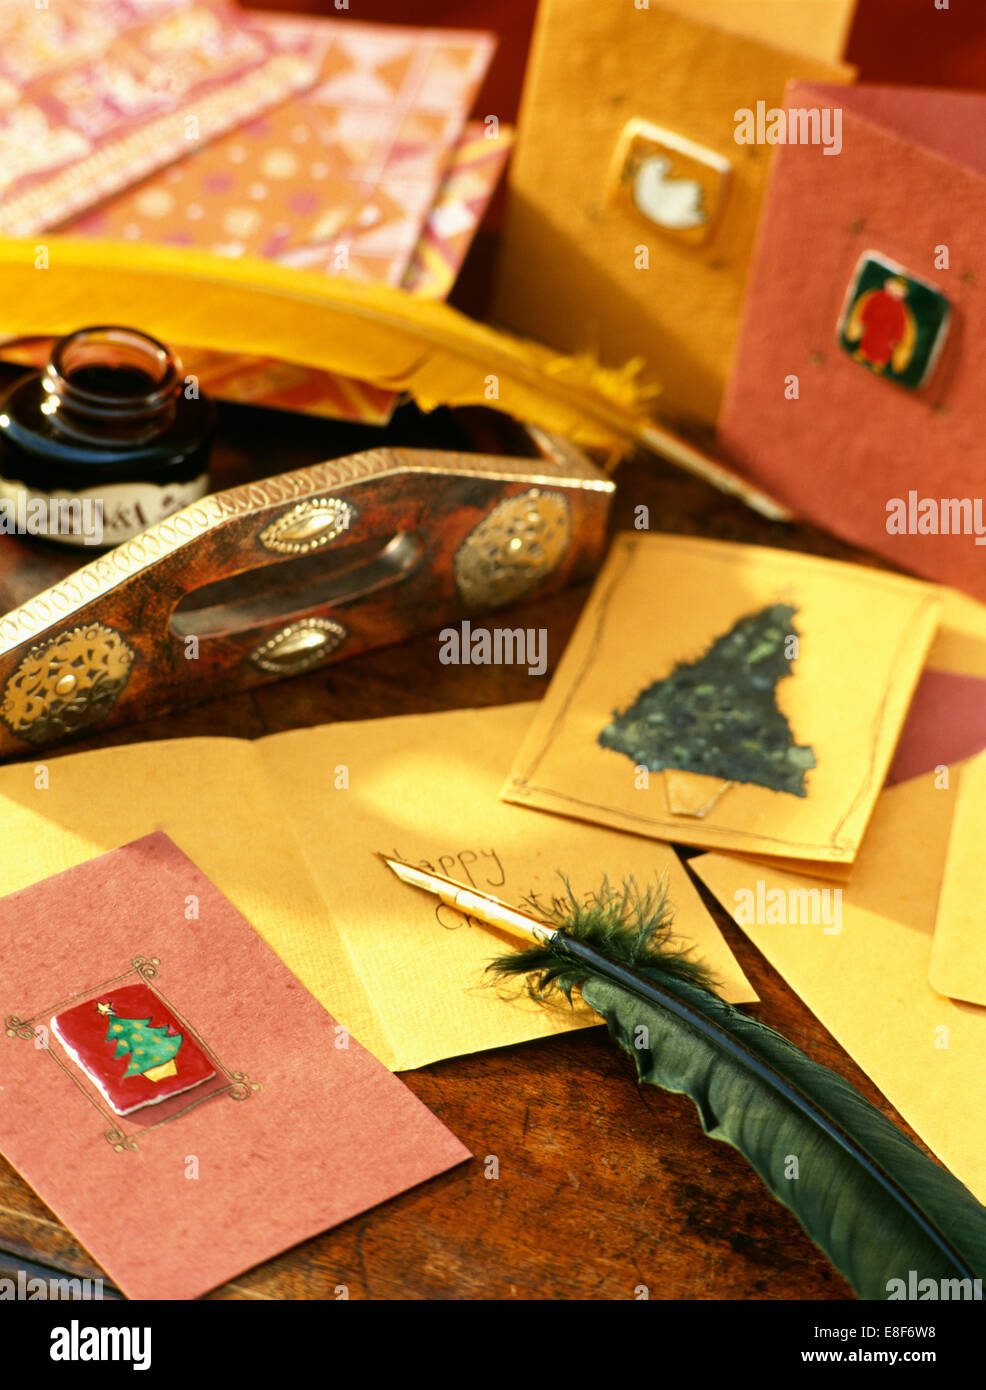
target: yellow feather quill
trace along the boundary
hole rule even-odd
[[[249,257],[229,259],[185,248],[51,236],[40,240],[0,240],[0,335],[7,337],[60,335],[91,323],[133,324],[172,344],[281,359],[410,394],[425,411],[440,405],[489,405],[582,445],[618,456],[640,442],[772,516],[783,515],[778,505],[714,460],[654,422],[645,408],[657,389],[639,384],[639,361],[618,370],[604,369],[588,359],[559,357],[541,345],[512,337],[472,320],[443,303],[421,299],[387,287],[366,286]]]

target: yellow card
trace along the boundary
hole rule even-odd
[[[521,986],[497,989],[483,982],[486,963],[514,944],[401,883],[373,855],[378,849],[423,863],[513,902],[533,893],[541,902],[563,890],[558,871],[569,874],[575,892],[589,894],[607,873],[616,882],[632,873],[642,885],[666,873],[678,931],[712,967],[733,1003],[757,998],[672,850],[611,832],[529,814],[498,802],[497,789],[533,711],[526,705],[340,724],[276,735],[255,743],[226,739],[190,739],[118,747],[0,769],[0,825],[4,829],[0,892],[10,892],[159,828],[195,861],[324,1005],[372,1052],[394,1070],[413,1068],[449,1056],[511,1044],[599,1022],[589,1009],[546,1008],[528,999]]]
[[[785,108],[789,79],[847,82],[854,70],[835,60],[846,18],[846,0],[766,0],[676,0],[670,8],[656,0],[540,0],[509,178],[510,194],[497,264],[492,313],[497,322],[569,354],[589,353],[614,369],[636,358],[644,364],[643,379],[661,385],[656,409],[667,421],[708,428],[717,420],[741,317],[744,292],[773,153],[771,145],[736,143],[738,112]],[[791,11],[780,25],[776,11]],[[826,165],[820,148],[810,152]]]
[[[986,923],[983,906],[983,862],[986,837],[986,756],[985,752],[949,770],[956,783],[955,811],[939,902],[929,969],[930,983],[941,995],[986,1006]]]
[[[856,0],[661,0],[663,8],[686,15],[691,20],[712,25],[754,38],[778,48],[824,61],[836,61],[842,58],[856,6]]]
[[[677,537],[626,534],[618,537],[548,691],[521,746],[502,794],[508,801],[593,821],[654,838],[780,858],[843,866],[854,860],[935,628],[939,600],[933,587],[876,570],[765,548]],[[681,773],[693,777],[694,796],[683,795]],[[679,774],[668,788],[668,769]]]
[[[986,1010],[942,997],[928,983],[928,964],[954,801],[953,792],[935,787],[932,776],[921,776],[882,793],[849,886],[827,890],[842,897],[817,904],[805,894],[820,891],[817,882],[714,854],[692,859],[692,867],[755,944],[938,1157],[982,1202],[986,1199]]]
[[[370,855],[375,849],[424,865],[513,903],[530,896],[543,903],[565,891],[559,873],[567,875],[579,896],[592,894],[605,873],[615,882],[632,873],[642,885],[666,873],[678,929],[723,977],[727,998],[749,1000],[750,989],[674,853],[615,833],[534,816],[505,805],[496,798],[503,773],[532,716],[531,705],[394,718],[296,731],[266,738],[257,746],[264,764],[279,789],[313,879],[329,909],[354,974],[364,982],[387,1040],[383,1056],[396,1069],[554,1032],[574,1024],[567,1004],[549,1012],[517,990],[509,1003],[481,982],[486,962],[510,943],[401,883]],[[335,788],[336,769],[344,768],[349,788]],[[575,1024],[598,1021],[589,1011],[580,1011]],[[298,778],[302,766],[317,773]]]

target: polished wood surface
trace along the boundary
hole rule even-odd
[[[737,1152],[704,1136],[690,1100],[636,1084],[632,1063],[599,1029],[440,1063],[403,1076],[406,1083],[473,1150],[475,1160],[251,1271],[212,1296],[221,1299],[334,1299],[344,1288],[352,1299],[635,1299],[647,1292],[651,1299],[846,1299],[852,1295],[786,1210],[772,1200]],[[299,677],[71,744],[74,749],[180,736],[231,735],[249,738],[322,722],[529,700],[542,693],[588,594],[587,585],[509,610],[509,624],[548,628],[549,676],[531,678],[522,667],[440,666],[434,633]],[[648,506],[652,529],[759,543],[874,563],[811,528],[770,523],[658,461],[630,460],[619,469],[613,524],[627,529],[639,504]],[[83,1248],[10,1167],[0,1161],[0,1274],[19,1266],[81,1275],[98,1273]],[[220,447],[227,462],[260,476],[333,455],[339,442],[330,423],[224,406]],[[867,1079],[712,900],[704,896],[762,1001],[752,1011],[822,1063],[836,1068],[893,1118],[900,1120]],[[28,589],[37,575],[26,553],[19,579]]]

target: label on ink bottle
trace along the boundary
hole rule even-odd
[[[125,482],[71,492],[44,493],[0,477],[0,531],[39,536],[71,546],[112,547],[132,538],[206,494],[209,481],[207,472],[189,481],[159,485],[143,481]]]

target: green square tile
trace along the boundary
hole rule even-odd
[[[839,321],[838,338],[845,352],[866,369],[909,390],[917,390],[927,382],[933,372],[947,336],[951,314],[949,300],[935,286],[909,272],[906,268],[874,251],[866,251],[856,265]]]

